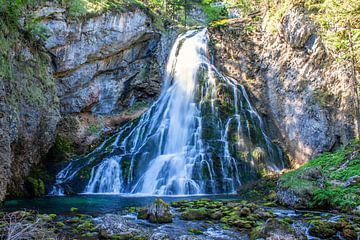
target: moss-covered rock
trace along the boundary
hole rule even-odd
[[[278,182],[277,191],[277,199],[281,204],[297,208],[312,208],[335,209],[342,211],[353,212],[356,207],[360,205],[360,196],[358,192],[360,185],[356,180],[360,170],[360,142],[357,140],[333,153],[325,153],[307,163],[298,169],[283,175]]]
[[[309,234],[316,237],[328,239],[334,236],[336,236],[337,230],[339,226],[337,223],[332,222],[314,221],[313,220],[312,225],[309,230]]]
[[[159,198],[155,200],[153,204],[150,205],[147,212],[149,221],[153,223],[169,223],[173,221],[173,214],[171,213],[169,204],[168,204],[161,199]]]
[[[137,217],[139,219],[147,219],[149,218],[148,209],[144,208],[142,208],[138,210]]]
[[[279,220],[275,219],[271,219],[260,226],[255,228],[251,231],[250,238],[251,240],[260,239],[260,238],[265,239],[279,239],[283,240],[294,239],[306,239],[306,237],[296,232],[289,223]]]
[[[209,216],[208,212],[206,208],[201,208],[197,209],[188,209],[181,214],[181,219],[186,220],[204,220],[208,218]]]

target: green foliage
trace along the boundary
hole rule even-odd
[[[70,209],[71,214],[72,213],[78,212],[78,208],[72,207]]]
[[[87,133],[90,134],[98,134],[103,126],[99,125],[97,125],[91,124],[93,125],[89,125],[87,129]]]
[[[45,194],[45,186],[44,182],[40,179],[32,178],[33,177],[28,177],[27,180],[27,182],[30,186],[33,196],[39,197]]]
[[[325,153],[308,162],[297,170],[286,173],[281,177],[281,181],[284,187],[293,190],[295,193],[300,192],[307,192],[311,197],[308,202],[308,207],[335,208],[342,210],[348,210],[360,204],[360,198],[356,191],[360,188],[360,183],[348,186],[333,186],[330,181],[341,181],[345,183],[350,177],[358,176],[360,172],[360,144],[359,140],[354,140],[353,142],[333,153]],[[320,169],[326,180],[326,185],[323,189],[319,187],[315,180],[308,177],[304,177],[306,172],[313,171],[316,169]]]
[[[87,5],[87,1],[83,0],[74,0],[72,1],[67,1],[68,11],[69,16],[75,17],[79,17],[84,16],[88,13]]]
[[[42,25],[40,23],[38,19],[30,19],[30,20],[26,22],[25,28],[33,37],[35,39],[39,41],[44,42],[48,39],[48,36],[46,28]]]
[[[210,6],[210,4],[212,1],[207,0],[203,0],[202,3],[202,8],[206,16],[207,20],[208,23],[216,21],[218,21],[223,18],[227,18],[228,16],[228,14],[226,8],[215,8]]]
[[[32,7],[42,2],[42,0],[16,0],[14,1],[0,0],[1,5],[0,12],[0,77],[8,81],[12,87],[6,97],[7,102],[16,108],[20,102],[24,101],[31,104],[36,104],[41,106],[45,104],[45,92],[55,92],[55,83],[48,69],[49,57],[38,49],[38,42],[46,40],[47,35],[44,28],[40,26],[37,20],[27,16],[24,28],[25,31],[21,30],[18,21],[20,14],[28,8]],[[14,52],[19,53],[15,57]]]
[[[60,136],[57,136],[55,140],[54,149],[55,154],[67,154],[72,153],[74,152],[74,148],[73,143],[69,140]]]
[[[269,14],[270,18],[267,22],[267,26],[274,31],[276,31],[276,24],[281,21],[282,18],[288,9],[294,6],[300,6],[305,8],[309,17],[317,24],[319,32],[325,45],[334,53],[335,53],[340,60],[351,58],[350,45],[350,40],[352,41],[353,47],[353,55],[356,67],[359,71],[360,67],[360,5],[358,0],[298,0],[294,1],[290,0],[281,1],[269,0]]]

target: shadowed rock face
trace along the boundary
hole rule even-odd
[[[215,63],[227,74],[237,79],[250,90],[257,107],[263,114],[273,138],[279,140],[287,151],[288,155],[293,164],[302,163],[322,152],[330,150],[340,144],[346,144],[354,135],[354,129],[353,108],[350,64],[345,62],[338,63],[329,55],[316,32],[314,26],[299,8],[293,8],[287,12],[277,27],[278,32],[274,34],[265,25],[269,18],[264,17],[263,26],[258,26],[261,32],[246,33],[244,29],[246,23],[231,23],[226,26],[211,28],[209,32],[214,43],[215,57]]]
[[[32,44],[26,39],[20,36],[17,51],[8,58],[12,71],[12,77],[4,77],[0,76],[0,203],[4,198],[7,193],[6,189],[14,195],[24,194],[21,190],[24,185],[24,177],[28,175],[32,166],[38,164],[42,156],[47,153],[53,142],[57,123],[60,117],[58,100],[56,96],[56,91],[53,85],[44,83],[45,78],[51,77],[51,68],[46,62],[50,62],[43,51],[38,49],[34,49]],[[42,66],[44,71],[42,75],[38,72],[39,66]]]

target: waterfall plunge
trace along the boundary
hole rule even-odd
[[[117,136],[107,140],[93,152],[73,161],[58,174],[52,193],[63,193],[63,186],[75,184],[81,172],[90,171],[90,177],[84,189],[84,193],[136,193],[156,195],[173,195],[219,193],[233,193],[245,181],[255,179],[261,169],[276,171],[284,167],[280,149],[270,141],[265,132],[262,120],[250,102],[244,88],[231,79],[219,73],[209,60],[207,53],[208,38],[205,29],[189,31],[177,39],[171,51],[166,69],[163,89],[159,98],[137,122],[130,123],[121,128]]]

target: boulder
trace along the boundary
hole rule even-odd
[[[171,213],[170,206],[165,202],[161,199],[158,198],[152,203],[148,209],[147,213],[148,215],[148,220],[153,223],[171,223],[173,220],[173,214]]]
[[[267,239],[288,240],[300,240],[305,239],[307,238],[303,235],[296,232],[289,223],[279,220],[275,219],[271,219],[267,221],[262,225],[253,229],[250,235],[250,239]]]

